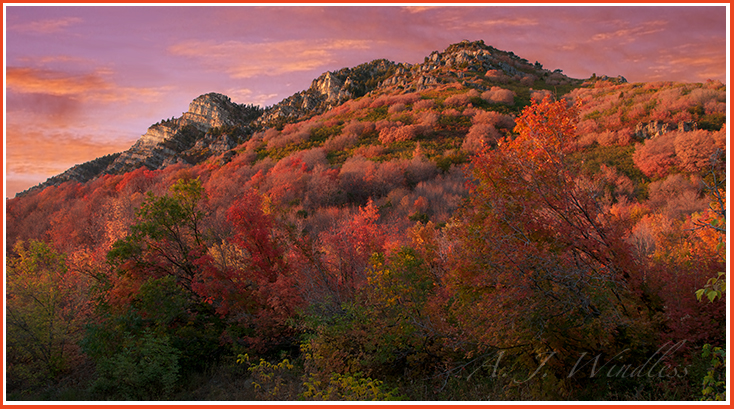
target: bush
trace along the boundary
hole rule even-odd
[[[141,337],[137,339],[129,335],[125,339],[122,351],[109,357],[102,358],[98,363],[97,372],[98,377],[92,386],[92,394],[104,400],[164,400],[170,398],[179,377],[178,350],[170,346],[167,338],[157,336],[146,330]]]
[[[401,396],[397,396],[397,389],[387,392],[383,391],[383,382],[369,378],[364,378],[360,373],[352,374],[339,374],[333,373],[330,378],[328,384],[325,384],[320,381],[310,377],[304,384],[306,391],[301,394],[302,398],[328,401],[333,400],[364,401],[383,401],[402,400]]]

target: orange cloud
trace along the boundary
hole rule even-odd
[[[7,196],[11,197],[17,193],[44,181],[48,178],[63,172],[73,166],[105,155],[126,150],[133,144],[136,138],[130,135],[123,135],[109,136],[112,132],[108,130],[100,130],[94,135],[94,129],[78,128],[59,129],[52,126],[34,126],[27,124],[6,124],[6,182]]]
[[[402,9],[412,14],[419,13],[436,9],[440,7],[441,6],[403,6]]]
[[[237,41],[218,42],[193,40],[184,42],[171,46],[168,50],[171,54],[201,61],[205,65],[214,68],[222,68],[233,78],[247,78],[259,75],[277,75],[310,70],[327,65],[334,60],[336,52],[345,50],[368,49],[376,45],[374,40],[337,40],[313,41],[299,40],[259,43],[245,43]]]
[[[90,73],[74,74],[62,71],[25,67],[7,67],[6,72],[6,89],[20,94],[35,94],[70,98],[81,101],[108,102],[120,102],[142,97],[153,98],[160,96],[165,88],[144,88],[122,87],[104,78],[115,74],[109,70],[102,68]]]
[[[107,91],[112,88],[111,84],[105,81],[98,75],[94,73],[90,74],[74,75],[57,71],[24,67],[8,67],[6,70],[6,87],[10,90],[21,93],[32,93],[62,96],[78,95],[93,92]]]

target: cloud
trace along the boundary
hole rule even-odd
[[[665,31],[668,25],[668,22],[660,20],[653,20],[637,26],[631,27],[628,26],[628,22],[614,22],[624,27],[622,27],[614,31],[598,33],[591,37],[591,41],[605,41],[612,40],[619,41],[624,44],[636,41],[639,37],[654,34],[660,32]]]
[[[7,124],[6,151],[8,174],[37,174],[46,175],[46,178],[56,175],[77,164],[86,162],[92,159],[112,153],[124,151],[130,147],[135,139],[128,135],[115,135],[116,132],[108,129],[80,128],[59,129],[47,124],[41,124],[36,126],[27,124]]]
[[[279,97],[279,93],[261,94],[254,95],[253,91],[249,89],[235,88],[237,89],[229,89],[224,92],[224,94],[230,97],[233,102],[244,104],[252,104],[261,106],[265,106],[269,103],[272,103],[274,99]]]
[[[539,20],[534,18],[520,17],[514,17],[516,18],[511,18],[493,19],[480,21],[468,24],[472,28],[481,28],[504,27],[522,27],[535,26],[539,25]]]
[[[11,196],[64,171],[73,166],[111,153],[120,152],[129,148],[136,139],[131,135],[115,135],[115,132],[107,129],[77,128],[60,129],[44,124],[36,126],[25,123],[23,124],[6,124],[6,163],[7,171],[6,176],[8,195]]]
[[[76,56],[62,55],[48,55],[46,56],[37,56],[33,57],[21,56],[17,58],[17,61],[28,66],[44,66],[57,63],[70,64],[76,64],[77,66],[88,65],[92,63],[89,59]]]
[[[422,13],[427,11],[434,10],[440,7],[441,6],[403,6],[402,9],[412,14]]]
[[[316,41],[302,40],[295,40],[255,43],[248,43],[237,41],[216,42],[212,41],[191,40],[172,45],[168,50],[172,55],[184,57],[199,61],[206,66],[212,69],[222,69],[233,78],[249,78],[260,75],[279,75],[296,72],[312,70],[329,64],[335,60],[337,52],[356,50],[366,50],[372,48],[375,44],[375,40],[350,40],[337,39]]]
[[[655,61],[648,68],[655,72],[669,74],[674,73],[680,76],[685,76],[685,81],[704,81],[708,79],[721,79],[720,73],[725,71],[726,63],[725,55],[721,53],[710,53],[703,50],[696,53],[666,52],[661,53]]]
[[[77,17],[68,17],[64,18],[39,20],[20,24],[14,24],[10,29],[21,32],[26,32],[42,34],[54,34],[62,32],[71,26],[81,23],[83,20]]]
[[[114,73],[108,69],[100,68],[95,71],[86,73],[74,73],[56,70],[28,67],[6,67],[6,90],[20,94],[32,94],[66,98],[78,101],[111,102],[126,102],[134,99],[149,98],[155,98],[161,95],[163,88],[129,87],[120,86],[106,78],[112,77]]]
[[[81,95],[92,92],[98,93],[110,90],[113,86],[107,82],[97,73],[92,73],[77,75],[58,71],[25,67],[8,67],[6,70],[6,86],[9,90],[20,93],[27,93],[44,94],[56,96],[60,96]]]

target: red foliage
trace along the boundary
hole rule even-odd
[[[470,102],[470,96],[467,92],[462,94],[457,94],[447,97],[444,102],[445,106],[455,107],[459,108],[468,105]]]
[[[664,331],[660,334],[663,340],[675,342],[686,341],[688,346],[710,343],[717,345],[724,343],[726,315],[726,303],[720,302],[711,303],[707,300],[700,302],[693,295],[697,289],[705,287],[706,281],[725,269],[725,264],[721,252],[701,237],[701,232],[695,231],[689,221],[673,221],[663,215],[652,215],[640,222],[648,226],[652,250],[646,268],[650,277],[655,277],[647,282],[659,295],[664,306]]]
[[[413,111],[425,110],[429,110],[434,108],[435,106],[435,101],[432,99],[424,99],[418,101],[414,103],[413,107]]]
[[[708,206],[708,200],[701,197],[701,181],[697,178],[690,178],[680,174],[673,174],[662,180],[651,182],[648,188],[649,199],[645,204],[660,213],[664,214],[672,219],[677,219],[683,216],[687,216],[695,212],[699,212],[705,210]]]
[[[315,277],[321,280],[320,285],[336,305],[340,305],[344,302],[354,299],[359,289],[366,284],[367,270],[370,258],[374,253],[383,251],[386,241],[386,233],[376,224],[379,217],[377,206],[370,200],[365,207],[360,207],[358,212],[348,220],[343,220],[328,231],[319,234],[319,240],[321,244],[322,260],[325,269],[321,277]]]
[[[480,123],[472,125],[462,145],[462,149],[470,153],[475,153],[481,151],[486,146],[495,145],[502,137],[502,135],[493,125],[484,123]]]
[[[243,251],[231,255],[230,265],[223,268],[215,266],[211,255],[204,255],[196,261],[202,269],[202,276],[194,287],[196,292],[215,307],[218,313],[246,326],[251,325],[255,326],[257,335],[246,339],[258,348],[264,348],[271,342],[289,334],[291,329],[287,322],[302,301],[285,254],[285,246],[281,237],[274,217],[266,211],[267,205],[256,191],[248,190],[227,211],[228,220],[232,223],[234,233],[230,240]]]
[[[635,164],[642,172],[651,177],[662,177],[668,174],[671,168],[677,164],[677,160],[675,156],[675,149],[674,144],[676,132],[669,132],[653,139],[649,139],[642,144],[638,144],[633,155],[633,160]]]
[[[673,142],[675,153],[682,169],[691,172],[698,172],[710,170],[711,166],[711,158],[718,149],[724,150],[725,147],[721,140],[717,141],[712,133],[704,130],[698,130],[690,132],[679,132]]]
[[[384,146],[394,142],[399,142],[413,140],[416,136],[422,132],[422,127],[415,125],[399,125],[392,127],[386,127],[381,129],[379,135],[379,140]]]
[[[453,237],[460,245],[455,248],[455,268],[451,273],[448,284],[457,301],[450,308],[462,333],[471,334],[471,339],[484,346],[511,347],[526,345],[553,350],[606,350],[614,348],[613,337],[616,329],[626,327],[630,336],[638,330],[640,322],[628,327],[639,302],[635,295],[641,276],[626,237],[624,226],[619,220],[604,214],[596,198],[596,192],[577,179],[578,171],[565,157],[574,147],[576,112],[563,101],[554,102],[547,98],[525,109],[514,130],[520,135],[493,150],[487,150],[473,159],[476,184],[472,184],[469,204],[462,214],[461,222],[453,229]]]

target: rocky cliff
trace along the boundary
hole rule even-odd
[[[20,194],[70,181],[84,182],[105,174],[120,174],[145,166],[151,169],[158,169],[177,163],[195,164],[213,155],[218,155],[227,151],[241,143],[252,134],[252,122],[262,115],[263,110],[259,107],[234,103],[224,94],[210,93],[198,97],[191,102],[188,110],[179,117],[161,121],[149,127],[146,133],[128,150],[78,165]]]
[[[450,46],[443,52],[433,51],[421,64],[402,66],[397,69],[393,75],[387,78],[380,84],[379,88],[384,89],[392,88],[419,91],[430,88],[436,85],[454,82],[460,82],[467,86],[483,90],[482,77],[491,77],[504,82],[518,81],[529,86],[538,81],[557,85],[570,83],[578,80],[567,77],[559,70],[552,71],[543,68],[541,64],[537,62],[533,64],[511,52],[502,51],[487,45],[482,40],[474,42],[465,41]]]
[[[381,81],[394,73],[397,69],[404,65],[382,59],[363,64],[353,68],[344,68],[338,71],[326,72],[313,81],[309,89],[296,93],[270,108],[266,109],[264,113],[256,122],[259,126],[270,127],[305,119],[324,112],[350,99],[359,97],[378,89]]]

